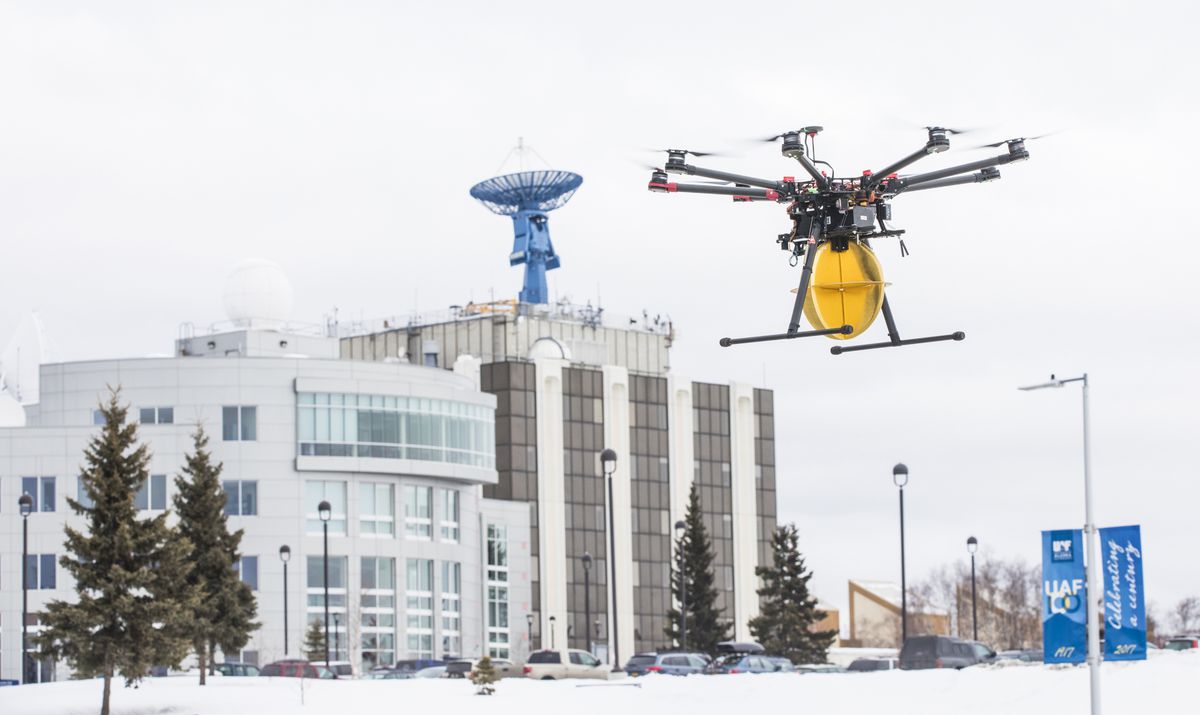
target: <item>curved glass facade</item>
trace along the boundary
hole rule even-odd
[[[494,410],[484,406],[446,400],[406,397],[337,393],[298,393],[297,424],[299,454],[305,456],[331,456],[418,460],[461,464],[490,469],[495,468]]]

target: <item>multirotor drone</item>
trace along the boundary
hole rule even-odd
[[[966,338],[963,332],[901,340],[887,299],[880,265],[869,244],[873,238],[904,236],[905,230],[890,229],[891,200],[902,193],[999,179],[998,166],[1029,158],[1024,137],[982,146],[992,148],[1007,147],[1004,154],[921,174],[901,176],[898,172],[927,156],[949,150],[949,137],[962,131],[943,127],[926,127],[929,138],[922,148],[876,172],[864,171],[860,177],[837,177],[829,164],[814,157],[815,138],[824,128],[810,126],[773,136],[765,141],[782,141],[781,154],[797,161],[810,178],[799,181],[791,175],[776,181],[688,165],[687,155],[702,157],[708,154],[680,149],[668,149],[666,166],[654,169],[648,190],[667,193],[693,193],[731,196],[735,202],[770,201],[786,205],[793,229],[775,239],[781,249],[790,253],[793,267],[803,259],[801,277],[786,333],[720,339],[721,346],[818,336],[844,341],[862,334],[882,311],[890,338],[887,342],[831,347],[832,354]],[[669,173],[716,179],[718,184],[669,182]],[[800,331],[801,313],[815,329]],[[901,255],[907,252],[901,238]],[[817,165],[828,167],[828,174]]]

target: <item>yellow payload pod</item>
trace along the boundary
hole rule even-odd
[[[851,240],[844,250],[834,250],[832,243],[827,242],[815,247],[816,253],[808,296],[802,312],[815,330],[834,329],[846,324],[854,330],[848,334],[836,333],[827,336],[833,339],[842,340],[853,338],[866,331],[881,311],[885,289],[880,263],[869,247]]]

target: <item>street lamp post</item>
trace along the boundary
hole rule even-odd
[[[527,628],[527,636],[529,644],[529,649],[531,653],[533,649],[533,622],[534,618],[531,612],[526,614]]]
[[[28,661],[27,642],[29,571],[28,564],[28,517],[32,511],[33,503],[32,497],[28,494],[22,494],[18,501],[23,526],[22,559],[21,565],[22,573],[22,624],[20,653],[21,657],[21,684],[28,683],[30,669]]]
[[[618,619],[617,588],[617,571],[615,541],[615,518],[613,488],[613,474],[616,468],[617,456],[616,452],[610,448],[605,448],[601,453],[600,457],[603,471],[607,482],[609,546],[608,560],[611,572],[611,612],[612,616],[611,631],[611,645],[613,657],[613,663],[612,672],[621,672],[619,652]]]
[[[325,661],[326,667],[330,667],[329,646],[329,571],[328,548],[328,523],[331,517],[331,506],[329,502],[322,500],[318,506],[318,513],[323,526],[323,576],[324,592],[323,596],[324,608],[324,639]]]
[[[333,653],[333,657],[340,660],[340,625],[339,618],[340,614],[335,612],[332,615],[334,622],[334,643],[335,645]],[[327,662],[327,668],[329,665],[328,660]],[[332,667],[329,668],[332,672]]]
[[[1092,715],[1099,715],[1101,710],[1099,631],[1099,612],[1095,598],[1102,593],[1096,547],[1096,530],[1093,513],[1093,498],[1090,467],[1089,385],[1088,376],[1086,372],[1080,377],[1061,379],[1052,374],[1049,382],[1017,388],[1026,391],[1048,388],[1060,388],[1069,383],[1082,382],[1082,414],[1085,519],[1084,527],[1086,558],[1086,589],[1088,596],[1086,615],[1087,619],[1087,661],[1089,666],[1091,709]]]
[[[286,657],[289,650],[288,639],[288,564],[291,555],[291,551],[289,545],[282,545],[279,550],[279,556],[283,566],[283,617],[284,639],[284,656]]]
[[[974,536],[970,536],[967,541],[967,548],[970,554],[971,562],[972,609],[972,639],[978,641],[977,621],[976,588],[976,577],[975,556],[978,546],[978,541]]]
[[[900,535],[901,577],[901,625],[902,631],[901,648],[907,639],[907,600],[905,554],[904,503],[904,488],[908,481],[908,467],[902,463],[897,463],[893,469],[893,480],[899,491]]]
[[[680,606],[681,625],[680,630],[680,643],[682,651],[687,651],[687,615],[688,607],[687,590],[686,555],[682,553],[682,535],[686,527],[686,522],[682,520],[678,520],[674,525],[675,530],[680,533],[680,540],[678,541],[680,552],[679,556],[681,593]]]
[[[590,624],[591,620],[590,599],[590,572],[593,560],[591,554],[585,551],[581,558],[584,571],[584,583],[585,591],[584,596],[585,614],[584,629],[585,633],[586,649],[589,653],[593,653],[593,647]]]
[[[549,622],[550,636],[550,640],[551,650],[555,650],[555,632],[556,616],[552,615],[548,618]]]

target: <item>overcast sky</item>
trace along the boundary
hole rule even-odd
[[[582,303],[599,295],[612,313],[669,313],[679,331],[672,371],[697,380],[750,380],[776,390],[780,518],[798,523],[819,597],[844,606],[848,578],[899,580],[894,464],[908,463],[909,579],[965,555],[966,536],[977,535],[986,553],[1038,562],[1041,529],[1078,527],[1083,519],[1079,389],[1022,394],[1015,386],[1088,372],[1092,379],[1096,512],[1099,525],[1142,524],[1146,559],[1146,595],[1160,609],[1200,590],[1195,548],[1200,496],[1197,463],[1197,236],[1192,174],[1200,164],[1193,48],[1197,6],[1180,2],[858,3],[593,3],[198,2],[66,3],[39,1],[0,4],[0,306],[0,344],[30,310],[40,311],[57,360],[168,353],[183,321],[204,325],[223,319],[221,282],[237,260],[263,256],[284,266],[296,290],[295,320],[317,323],[336,306],[342,318],[374,318],[518,293],[522,271],[507,266],[511,225],[469,199],[469,186],[494,174],[519,135],[555,166],[583,174],[583,188],[550,222],[563,267],[550,275],[552,292]],[[790,228],[781,206],[646,192],[645,146],[732,152],[711,166],[772,177],[800,174],[798,166],[755,138],[810,124],[823,125],[816,152],[847,176],[878,168],[922,146],[928,123],[980,128],[927,167],[984,157],[967,145],[1063,130],[1030,146],[1031,161],[1002,168],[1001,182],[913,194],[895,201],[893,225],[907,230],[907,258],[888,240],[878,245],[899,327],[906,338],[964,330],[967,341],[832,357],[827,339],[721,349],[718,337],[784,330],[797,275],[773,240]]]

